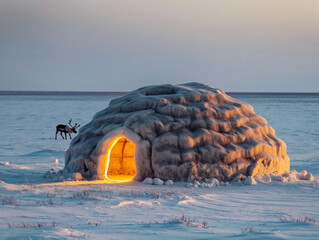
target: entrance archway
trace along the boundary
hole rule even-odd
[[[134,179],[136,174],[135,155],[134,157],[135,151],[135,146],[133,143],[123,136],[115,138],[112,142],[107,152],[106,168],[105,175],[107,179],[111,181],[122,182],[128,182]]]

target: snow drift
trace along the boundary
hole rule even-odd
[[[250,176],[266,173],[275,173],[281,174],[290,171],[290,161],[286,151],[286,144],[275,136],[275,132],[261,116],[256,115],[252,107],[229,96],[222,91],[205,84],[195,83],[189,83],[180,85],[168,84],[164,85],[143,87],[117,99],[112,100],[107,108],[97,113],[91,122],[80,129],[79,133],[72,141],[66,154],[64,175],[69,176],[75,173],[89,180],[101,179],[118,180],[142,180],[148,177],[153,178],[159,178],[163,180],[190,181],[215,178],[221,181],[229,181],[241,175]]]

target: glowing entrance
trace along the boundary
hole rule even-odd
[[[111,181],[123,182],[127,182],[132,181],[136,174],[135,158],[134,160],[135,145],[127,139],[122,136],[114,139],[110,145],[110,147],[107,152],[106,169],[105,174],[107,179]]]

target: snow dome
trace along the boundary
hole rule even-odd
[[[195,83],[188,83],[179,85],[171,84],[144,87],[131,92],[122,97],[112,100],[107,108],[97,113],[91,122],[81,128],[78,135],[73,139],[66,154],[65,166],[63,171],[64,175],[81,174],[83,178],[90,180],[106,179],[113,181],[121,181],[142,180],[147,177],[178,181],[190,181],[216,178],[222,181],[229,181],[241,175],[252,176],[262,173],[280,173],[288,172],[290,168],[290,161],[286,151],[286,144],[275,136],[275,132],[261,116],[256,115],[252,107],[229,96],[222,91],[205,84]]]

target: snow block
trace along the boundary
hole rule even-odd
[[[164,184],[167,185],[173,185],[175,183],[171,180],[167,180],[167,182],[166,180]]]
[[[162,180],[158,178],[154,178],[154,185],[163,185],[164,184],[164,180],[163,182]]]
[[[145,184],[147,184],[152,185],[154,182],[152,178],[145,178],[143,182]]]

